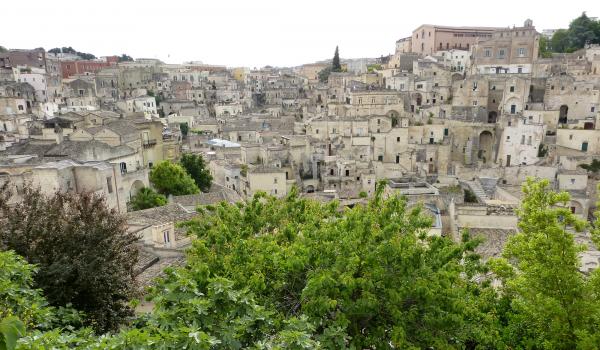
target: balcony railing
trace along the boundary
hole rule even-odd
[[[143,140],[142,142],[143,148],[149,148],[155,146],[157,143],[156,139],[150,139],[146,140]]]

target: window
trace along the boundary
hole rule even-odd
[[[523,71],[522,67],[518,67],[518,71],[519,75],[521,73],[523,73]]]
[[[518,48],[518,55],[521,57],[525,56],[525,52],[526,52],[525,48]]]
[[[575,184],[575,179],[573,178],[570,179],[571,184]]]
[[[476,100],[472,102],[473,106],[477,106],[478,104],[478,100],[477,102]]]
[[[573,135],[571,133],[569,136],[569,140],[572,140],[573,139]]]
[[[315,132],[317,133],[315,134],[319,134],[319,130],[317,128]]]
[[[522,135],[521,141],[521,145],[524,145],[525,143],[525,135]]]
[[[19,111],[23,111],[24,108],[23,105],[18,105],[18,109]]]
[[[164,243],[170,243],[170,235],[168,230],[164,230],[166,231],[163,231],[163,237]]]
[[[528,145],[532,145],[532,136],[528,136],[528,140],[527,143]]]
[[[276,176],[273,180],[273,183],[276,184],[278,183],[278,179]]]
[[[120,164],[120,168],[121,174],[123,174],[127,173],[127,166],[125,162],[121,162]]]
[[[507,142],[511,141],[510,140],[510,136],[507,136],[506,139]]]
[[[500,58],[504,58],[505,54],[505,49],[500,49],[498,53],[498,57]]]
[[[107,177],[106,180],[107,181],[108,193],[112,193],[113,191],[112,177]]]
[[[591,110],[592,113],[595,112],[595,107],[593,106],[592,105]]]
[[[350,171],[349,170],[345,170],[345,176],[350,176]]]
[[[510,86],[510,92],[514,92],[515,91],[515,87],[514,86]]]
[[[334,174],[334,169],[330,169],[330,175],[333,176]]]
[[[379,155],[378,157],[378,161],[383,161],[383,155]]]

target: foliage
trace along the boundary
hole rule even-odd
[[[597,171],[600,171],[600,160],[594,158],[590,164],[579,164],[579,166],[589,172],[591,172],[595,174],[599,172]]]
[[[184,153],[181,158],[180,163],[187,173],[191,176],[198,188],[204,192],[208,192],[211,186],[212,180],[212,176],[201,154]]]
[[[332,71],[332,67],[330,66],[328,66],[320,71],[318,74],[318,78],[321,83],[325,83],[328,82],[329,75],[330,75]]]
[[[96,56],[92,54],[77,51],[71,47],[69,46],[70,47],[54,48],[47,51],[51,53],[57,54],[62,52],[63,53],[67,53],[74,54],[82,58],[82,59],[89,60],[96,59]]]
[[[133,197],[131,199],[130,203],[132,210],[142,210],[156,207],[163,206],[167,204],[167,200],[165,196],[157,193],[157,192],[150,188],[145,187],[140,189],[138,193]]]
[[[569,47],[569,37],[568,39],[569,34],[567,30],[563,29],[558,29],[553,35],[550,42],[551,42],[551,47],[553,52],[566,52]]]
[[[382,70],[383,68],[381,64],[371,64],[367,65],[367,71],[370,73],[375,71]]]
[[[18,318],[14,316],[10,316],[0,320],[0,350],[12,350],[16,348],[16,344],[18,339],[24,335],[25,331],[25,327],[22,321]]]
[[[193,179],[181,165],[173,163],[169,161],[162,161],[153,167],[149,175],[150,180],[159,193],[166,195],[181,195],[194,194],[199,192],[199,189]]]
[[[184,122],[179,124],[181,133],[184,136],[182,137],[187,137],[189,131],[189,127],[187,122]]]
[[[248,166],[247,164],[242,164],[241,167],[240,171],[240,175],[243,177],[246,177],[247,176]]]
[[[26,263],[24,259],[11,251],[0,252],[0,319],[2,319],[13,316],[17,317],[29,327],[48,327],[47,321],[50,317],[51,310],[48,306],[40,291],[32,288],[35,269],[33,265]]]
[[[118,62],[130,62],[135,60],[130,56],[126,54],[121,54],[123,55],[119,56]]]
[[[127,232],[125,219],[114,210],[107,208],[104,198],[88,193],[59,193],[49,196],[43,195],[39,189],[24,187],[21,196],[23,201],[13,206],[7,206],[11,195],[7,182],[0,190],[0,244],[2,248],[12,249],[31,263],[36,264],[39,269],[34,279],[34,286],[43,290],[44,295],[52,306],[70,306],[86,314],[85,323],[100,331],[115,329],[125,318],[131,315],[131,310],[127,303],[134,293],[133,268],[137,260],[136,235]],[[21,317],[27,323],[35,317]],[[26,283],[27,276],[24,270],[22,277]]]
[[[518,211],[520,232],[510,237],[505,247],[502,258],[494,261],[494,269],[503,282],[505,295],[510,301],[504,333],[513,348],[568,349],[590,349],[600,347],[600,301],[598,297],[598,271],[594,272],[592,278],[587,278],[579,272],[580,260],[578,255],[583,251],[583,246],[575,243],[572,231],[579,231],[586,226],[586,222],[580,219],[568,209],[569,194],[565,192],[557,193],[551,190],[550,183],[546,178],[537,182],[530,177],[523,186],[524,198]]]
[[[359,198],[366,198],[368,197],[368,193],[364,191],[361,191],[359,194]]]
[[[551,39],[547,38],[547,37],[542,35],[541,37],[540,35],[539,48],[539,57],[542,58],[552,58],[552,54],[550,44],[551,46]]]
[[[582,15],[572,21],[571,22],[568,29],[561,29],[555,32],[550,41],[552,51],[557,52],[572,52],[582,48],[587,44],[600,44],[600,21],[594,20],[588,17],[584,11]],[[542,52],[541,47],[541,41],[540,44],[540,52]]]
[[[478,201],[476,195],[470,189],[466,188],[464,190],[464,202],[469,203],[477,203]]]
[[[0,53],[2,53],[9,52],[7,51],[9,50],[4,47],[0,45]]]
[[[315,336],[324,348],[420,348],[431,346],[436,348],[463,347],[472,343],[491,346],[495,342],[494,317],[485,315],[491,304],[485,300],[494,292],[488,287],[471,282],[471,277],[482,268],[472,251],[476,243],[465,237],[465,241],[457,244],[446,238],[425,236],[432,222],[419,208],[408,209],[405,200],[396,196],[383,199],[384,186],[380,184],[374,197],[368,204],[341,211],[336,202],[325,204],[299,198],[295,187],[285,199],[276,199],[259,192],[248,202],[235,205],[224,203],[206,208],[201,216],[186,225],[198,237],[189,253],[188,261],[197,274],[206,273],[215,278],[224,277],[234,282],[234,287],[248,288],[262,305],[268,305],[278,318],[303,315],[316,326]]]
[[[334,54],[334,56],[332,60],[332,71],[335,72],[340,72],[342,71],[341,62],[340,64],[339,49],[337,45]]]

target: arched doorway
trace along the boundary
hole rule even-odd
[[[561,124],[566,124],[568,119],[567,120],[568,114],[568,106],[566,105],[562,105],[560,106],[559,117],[559,121],[557,121]]]
[[[493,136],[490,131],[484,130],[486,131],[481,132],[479,136],[479,145],[478,158],[484,163],[488,162],[492,157]]]
[[[313,185],[308,185],[306,188],[306,193],[314,193],[315,190]]]
[[[497,112],[495,111],[490,111],[488,115],[488,123],[496,123],[497,121]]]

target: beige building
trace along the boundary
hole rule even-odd
[[[539,47],[539,34],[533,25],[532,21],[527,19],[522,27],[517,27],[501,29],[496,29],[490,37],[479,39],[474,49],[472,69],[473,73],[484,74],[520,74],[531,73],[534,61],[537,60]]]
[[[470,50],[473,45],[479,40],[485,38],[490,38],[496,28],[488,27],[455,27],[434,25],[424,24],[415,29],[412,34],[411,41],[412,52],[423,54],[432,54],[438,51],[453,49],[463,49]]]

